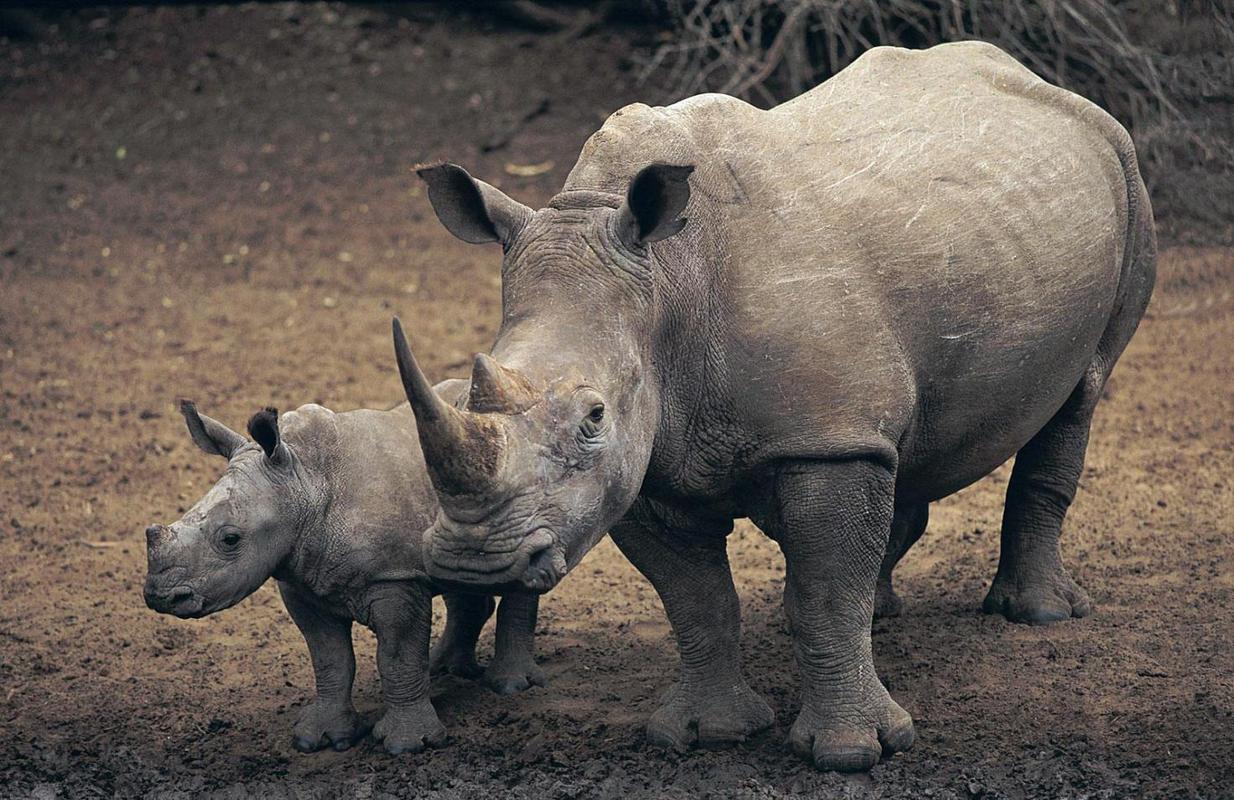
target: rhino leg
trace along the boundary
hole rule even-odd
[[[874,461],[855,459],[841,462],[799,461],[783,463],[777,473],[773,505],[759,522],[779,543],[786,560],[785,607],[792,621],[794,650],[802,678],[802,708],[788,736],[792,748],[820,769],[858,771],[871,769],[881,756],[910,748],[915,738],[912,719],[890,696],[877,676],[872,659],[871,630],[876,585],[893,518],[894,473]]]
[[[724,538],[731,529],[731,519],[708,527],[705,532],[679,518],[667,523],[663,508],[641,499],[610,533],[625,556],[650,580],[660,597],[675,634],[680,655],[679,677],[648,722],[647,731],[652,743],[677,749],[739,742],[774,722],[773,710],[748,685],[742,673],[740,647],[740,606],[730,572]]]
[[[1138,202],[1136,215],[1131,221],[1132,242],[1128,249],[1115,310],[1102,336],[1092,363],[1068,400],[1044,428],[1018,452],[1007,492],[1003,519],[999,568],[982,608],[987,613],[1001,613],[1011,621],[1041,624],[1072,617],[1083,617],[1091,612],[1091,600],[1063,568],[1058,545],[1062,524],[1073,498],[1083,466],[1091,419],[1111,371],[1135,331],[1151,297],[1156,273],[1156,242],[1151,210],[1137,175],[1129,186]]]
[[[1001,551],[997,573],[982,608],[985,613],[1000,613],[1013,622],[1041,624],[1090,614],[1090,599],[1063,567],[1059,546],[1061,528],[1082,471],[1092,413],[1105,382],[1105,371],[1096,366],[1076,389],[1060,411],[1017,454],[1007,492],[1001,534]]]
[[[302,752],[311,752],[328,747],[338,750],[346,750],[364,736],[367,730],[352,703],[351,695],[355,672],[355,664],[351,633],[352,620],[348,617],[329,615],[289,584],[279,581],[278,586],[286,608],[304,637],[309,650],[315,676],[316,696],[312,703],[304,708],[293,730],[293,747]]]
[[[418,752],[429,746],[436,746],[445,743],[446,731],[429,700],[429,645],[431,622],[431,594],[426,587],[402,584],[386,584],[378,587],[366,598],[369,611],[368,623],[377,637],[377,661],[386,710],[373,729],[374,736],[383,742],[388,753]]]
[[[874,611],[875,619],[888,618],[898,616],[903,608],[903,602],[894,591],[892,583],[892,574],[895,567],[901,559],[923,534],[928,522],[928,503],[897,505],[893,517],[890,537],[880,570],[876,587]]]
[[[443,597],[447,612],[444,631],[430,653],[430,674],[449,674],[468,679],[478,678],[483,672],[475,657],[475,647],[482,628],[495,609],[495,602],[491,596],[453,593],[446,593]]]
[[[535,594],[510,594],[503,597],[497,611],[497,619],[494,656],[484,673],[483,682],[497,693],[503,695],[513,694],[533,686],[546,686],[547,680],[534,659],[534,641],[539,599]]]

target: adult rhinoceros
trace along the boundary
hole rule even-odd
[[[438,399],[398,334],[399,361],[442,510],[425,536],[431,576],[491,593],[514,584],[550,589],[607,532],[656,587],[673,626],[682,658],[679,679],[648,724],[652,739],[677,746],[738,740],[772,722],[772,711],[746,684],[740,664],[738,604],[724,547],[734,517],[748,516],[780,544],[787,563],[785,599],[802,679],[802,707],[789,735],[792,746],[822,769],[860,770],[914,742],[913,720],[888,694],[872,663],[870,629],[878,580],[924,528],[927,505],[981,478],[1016,454],[1006,501],[1000,565],[984,607],[1018,621],[1042,622],[1087,614],[1089,600],[1060,564],[1058,534],[1082,467],[1090,420],[1107,377],[1146,309],[1155,274],[1155,230],[1131,141],[1120,125],[1092,103],[1042,81],[992,45],[962,42],[919,52],[877,47],[815,90],[766,112],[727,96],[703,95],[661,109],[634,104],[615,113],[587,143],[564,189],[535,212],[448,163],[421,169],[436,214],[456,237],[503,245],[503,320],[492,354],[475,357],[470,406],[462,411]]]

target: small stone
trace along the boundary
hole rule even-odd
[[[541,734],[537,734],[527,741],[519,754],[518,759],[522,764],[529,764],[537,761],[542,758],[545,748],[545,737]]]

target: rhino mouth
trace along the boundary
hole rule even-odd
[[[511,553],[489,554],[468,549],[462,551],[434,539],[430,543],[427,571],[430,577],[444,586],[469,590],[546,592],[555,586],[566,573],[566,561],[563,549],[549,529],[540,526],[524,537]]]
[[[533,592],[542,593],[549,591],[563,578],[568,568],[563,548],[554,539],[553,543],[536,551],[530,558],[527,568],[520,580],[525,587]]]
[[[185,585],[177,585],[166,588],[147,586],[144,591],[144,596],[147,606],[156,612],[172,615],[182,619],[198,618],[206,615],[205,599],[189,586]]]

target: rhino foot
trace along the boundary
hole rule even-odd
[[[899,616],[902,612],[904,604],[902,599],[895,593],[890,582],[885,583],[881,581],[877,584],[875,596],[874,613],[874,619],[885,619]]]
[[[387,752],[393,755],[422,752],[426,747],[435,747],[444,744],[447,736],[445,727],[440,721],[429,700],[425,698],[419,704],[406,708],[388,708],[373,730],[374,737],[382,742]]]
[[[983,603],[982,612],[989,614],[1001,614],[1009,621],[1028,624],[1045,624],[1074,617],[1081,618],[1091,614],[1092,604],[1087,594],[1061,567],[1056,571],[1045,576],[1027,576],[1005,577],[1001,574],[997,575]]]
[[[484,672],[483,683],[499,695],[511,695],[534,686],[547,686],[547,680],[543,672],[535,663],[529,654],[526,658],[503,660],[495,657]]]
[[[742,681],[736,686],[713,689],[688,688],[679,682],[672,687],[666,695],[660,708],[653,713],[647,725],[647,735],[653,744],[678,750],[684,750],[692,746],[709,747],[745,741],[749,736],[770,726],[774,720],[774,713],[765,701]]]
[[[430,675],[448,674],[474,681],[483,674],[484,670],[475,659],[474,651],[470,651],[458,648],[439,646],[432,651],[430,658]]]
[[[846,703],[826,708],[813,704],[804,706],[790,730],[789,743],[793,750],[820,770],[847,772],[869,771],[882,757],[910,749],[916,738],[911,716],[893,700],[880,684],[870,691],[875,697],[874,701],[858,706]],[[861,713],[853,713],[859,707]]]
[[[364,737],[369,729],[350,704],[329,704],[315,701],[304,709],[293,729],[293,747],[298,751],[306,753],[318,751],[330,747],[337,751],[347,750]]]

